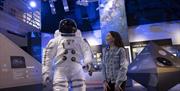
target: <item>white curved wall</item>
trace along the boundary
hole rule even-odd
[[[128,32],[129,37],[129,41],[132,42],[145,41],[152,40],[167,39],[171,39],[173,44],[173,45],[177,45],[180,44],[180,21],[174,21],[174,22],[158,23],[150,24],[142,25],[131,27],[129,27]]]

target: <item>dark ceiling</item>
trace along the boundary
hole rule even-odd
[[[78,28],[82,30],[83,31],[90,31],[100,29],[99,15],[99,11],[95,10],[98,6],[98,2],[90,2],[88,6],[82,6],[75,4],[76,0],[67,0],[69,8],[69,12],[65,12],[62,2],[62,0],[58,0],[55,2],[56,14],[54,15],[52,15],[50,10],[49,3],[48,1],[44,2],[45,1],[42,1],[41,6],[41,12],[42,28],[41,28],[43,32],[48,32],[53,33],[57,28],[58,30],[58,25],[60,20],[66,18],[72,18],[77,22]],[[125,4],[127,20],[128,26],[132,26],[144,24],[159,22],[171,21],[176,20],[180,20],[180,0],[125,0]]]
[[[128,21],[128,26],[140,25],[143,24],[159,22],[171,21],[176,20],[180,20],[180,0],[125,0],[127,21]]]
[[[69,9],[69,12],[65,12],[64,7],[62,3],[62,0],[58,0],[53,4],[55,4],[56,12],[56,14],[55,15],[51,14],[51,11],[49,6],[49,2],[42,2],[41,7],[41,14],[42,28],[41,28],[43,32],[48,32],[53,33],[57,28],[58,30],[59,21],[65,18],[71,18],[75,20],[79,29],[82,31],[89,31],[96,30],[100,29],[99,15],[99,11],[96,10],[96,9],[98,6],[98,1],[94,2],[90,2],[88,6],[77,5],[75,0],[67,0]]]

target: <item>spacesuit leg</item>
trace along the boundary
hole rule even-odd
[[[53,84],[53,91],[68,91],[68,82],[66,81],[60,81]]]
[[[73,76],[71,80],[72,82],[72,87],[70,87],[74,90],[72,91],[86,91],[86,86],[84,77],[84,73],[82,69],[81,71],[77,73],[74,75]]]
[[[74,90],[72,91],[86,91],[86,87],[85,80],[81,79],[74,79],[72,82],[72,87],[70,87]]]
[[[53,87],[53,91],[68,91],[68,80],[66,75],[64,71],[63,73],[59,68],[58,70],[56,70],[54,74]]]

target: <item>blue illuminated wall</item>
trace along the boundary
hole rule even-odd
[[[101,30],[95,30],[91,31],[83,32],[82,35],[85,39],[86,37],[86,39],[90,45],[91,46],[103,45],[102,44],[102,37]]]
[[[132,42],[144,41],[155,40],[167,39],[171,39],[174,46],[175,45],[180,45],[180,21],[172,21],[170,22],[154,23],[150,24],[146,24],[137,26],[129,27],[128,29],[129,41]]]
[[[122,38],[125,45],[128,45],[129,44],[128,39],[127,23],[126,19],[125,8],[124,0],[110,0],[104,1],[106,0],[101,0],[100,2],[102,6],[102,8],[100,8],[100,21],[102,33],[102,36],[103,44],[107,43],[105,42],[105,38],[108,32],[111,31],[115,31],[119,32]]]
[[[42,59],[41,52],[41,33],[39,32],[29,32],[28,35],[28,48],[30,55],[32,55],[35,59],[41,63],[41,57]]]

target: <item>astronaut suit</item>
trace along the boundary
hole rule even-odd
[[[79,30],[77,32],[77,27],[74,21],[70,19],[65,19],[61,21],[59,25],[59,34],[57,34],[56,33],[55,38],[51,39],[47,45],[43,53],[42,72],[43,79],[43,83],[46,87],[47,86],[52,82],[53,86],[53,91],[68,91],[69,87],[69,82],[73,83],[72,84],[71,87],[73,90],[74,91],[86,91],[85,78],[83,74],[84,74],[83,66],[85,66],[91,63],[93,59],[92,53],[90,47],[87,42],[84,41]],[[53,76],[50,75],[53,74]]]

